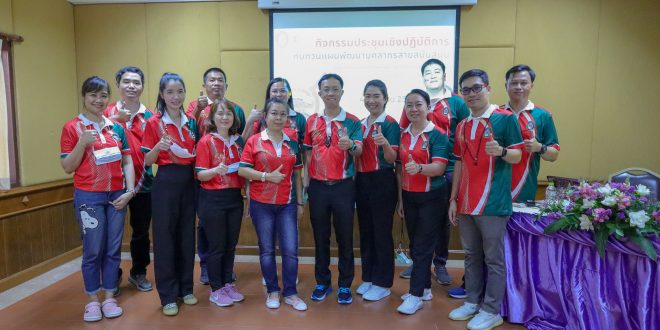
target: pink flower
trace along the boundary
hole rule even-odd
[[[599,208],[597,208],[593,210],[594,216],[594,222],[597,222],[602,223],[609,219],[609,218],[612,214],[612,211],[609,209]]]
[[[623,210],[629,206],[630,206],[631,202],[631,201],[630,197],[624,195],[620,195],[617,199],[617,205],[619,210]]]

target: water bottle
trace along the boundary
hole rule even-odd
[[[553,182],[549,182],[549,183],[545,191],[545,200],[549,202],[556,202],[557,200],[557,191],[555,187]]]

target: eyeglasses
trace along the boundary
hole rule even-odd
[[[482,85],[481,84],[477,84],[470,87],[465,87],[460,89],[460,93],[463,95],[468,95],[471,93],[469,92],[474,92],[476,94],[480,93],[483,89],[483,88],[487,86],[486,84]]]

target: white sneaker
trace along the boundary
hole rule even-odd
[[[262,277],[262,285],[265,286],[266,286],[266,282],[264,277]],[[297,284],[299,284],[299,279],[297,276],[296,283]]]
[[[423,296],[420,298],[425,301],[429,301],[432,300],[433,296],[432,292],[430,288],[426,289],[424,289]],[[407,293],[401,296],[402,301],[403,300],[407,299],[410,295],[410,293]]]
[[[369,289],[368,291],[363,294],[363,298],[364,300],[373,301],[377,301],[382,299],[390,295],[391,293],[390,289],[374,285],[372,285]]]
[[[455,309],[450,312],[448,317],[453,320],[468,320],[478,312],[478,308],[477,304],[465,302],[463,305]]]
[[[296,295],[292,295],[284,298],[285,303],[292,306],[295,310],[301,311],[305,311],[307,310],[307,306],[305,302],[300,298]]]
[[[403,314],[407,314],[410,315],[415,314],[417,310],[423,308],[423,301],[421,297],[413,296],[414,295],[409,295],[404,301],[397,309],[397,311]]]
[[[364,282],[356,289],[356,293],[360,295],[362,295],[368,291],[372,286],[372,282]]]
[[[280,299],[279,292],[272,292],[268,294],[267,293],[266,304],[267,308],[272,309],[276,309],[280,307]]]
[[[503,320],[500,314],[494,314],[487,312],[481,309],[478,314],[467,323],[467,328],[471,330],[489,330],[502,324],[503,324]]]

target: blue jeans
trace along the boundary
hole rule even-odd
[[[86,294],[95,294],[101,289],[114,292],[118,285],[118,274],[121,257],[121,247],[126,209],[117,210],[109,203],[123,194],[123,190],[108,192],[91,192],[75,189],[74,194],[74,211],[80,227],[82,243],[82,272]]]
[[[249,205],[250,209],[250,214],[258,237],[260,253],[260,263],[263,276],[265,280],[268,293],[281,291],[278,282],[275,252],[275,244],[278,239],[282,258],[283,296],[286,297],[297,294],[296,283],[298,271],[298,239],[297,216],[297,204],[291,204],[282,205],[272,204],[266,204],[251,200]]]

